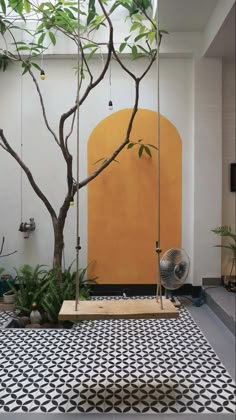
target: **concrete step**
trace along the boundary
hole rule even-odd
[[[223,286],[209,287],[205,287],[206,298],[206,302],[219,318],[229,329],[236,336],[236,293],[228,292]]]

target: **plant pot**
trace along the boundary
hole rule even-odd
[[[12,284],[13,284],[13,279],[11,275],[7,274],[2,274],[0,277],[0,297],[3,297],[4,293],[5,293],[11,290],[9,283]]]
[[[3,294],[3,302],[7,304],[11,304],[15,303],[15,296],[14,292],[12,292],[11,290]]]

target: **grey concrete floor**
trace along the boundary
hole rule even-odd
[[[187,307],[195,321],[208,340],[218,356],[234,380],[236,376],[235,365],[235,337],[218,318],[205,303],[201,308],[194,307],[191,302],[187,299],[182,298],[183,302]],[[153,415],[149,414],[69,414],[40,414],[24,413],[20,414],[11,413],[7,414],[0,414],[0,420],[56,420],[57,417],[60,420],[75,420],[76,418],[79,420],[103,420],[130,420],[136,419],[139,420],[163,419],[170,420],[179,420],[181,414],[174,415],[170,414],[157,414]],[[188,420],[235,420],[236,416],[233,414],[223,414],[184,414],[181,416]]]

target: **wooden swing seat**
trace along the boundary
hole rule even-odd
[[[77,307],[77,312],[75,309],[75,301],[64,301],[59,314],[58,319],[61,321],[71,320],[69,321],[86,320],[98,320],[121,319],[172,319],[178,317],[178,310],[170,300],[163,298],[163,309],[161,308],[160,299],[157,303],[156,299],[127,299],[97,300],[79,301]]]

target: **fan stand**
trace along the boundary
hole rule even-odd
[[[77,204],[76,227],[76,240],[77,244],[76,249],[76,301],[64,301],[58,317],[59,321],[94,320],[123,319],[169,319],[178,317],[178,312],[176,308],[170,300],[162,298],[162,294],[160,278],[160,255],[161,251],[160,246],[160,117],[159,74],[159,44],[157,50],[157,82],[158,86],[157,91],[158,136],[158,174],[158,241],[156,242],[157,264],[157,284],[156,299],[128,299],[79,301],[79,252],[80,248],[79,225],[79,188],[77,191]],[[77,187],[79,184],[79,95],[79,88],[78,88],[77,99]],[[80,43],[78,42],[78,69],[80,65]],[[78,26],[78,40],[80,39],[80,23]],[[78,87],[80,84],[79,76],[80,72],[78,70]],[[78,13],[78,22],[80,22],[80,13]],[[159,28],[159,23],[157,18],[157,28]],[[157,10],[157,17],[159,15]]]

